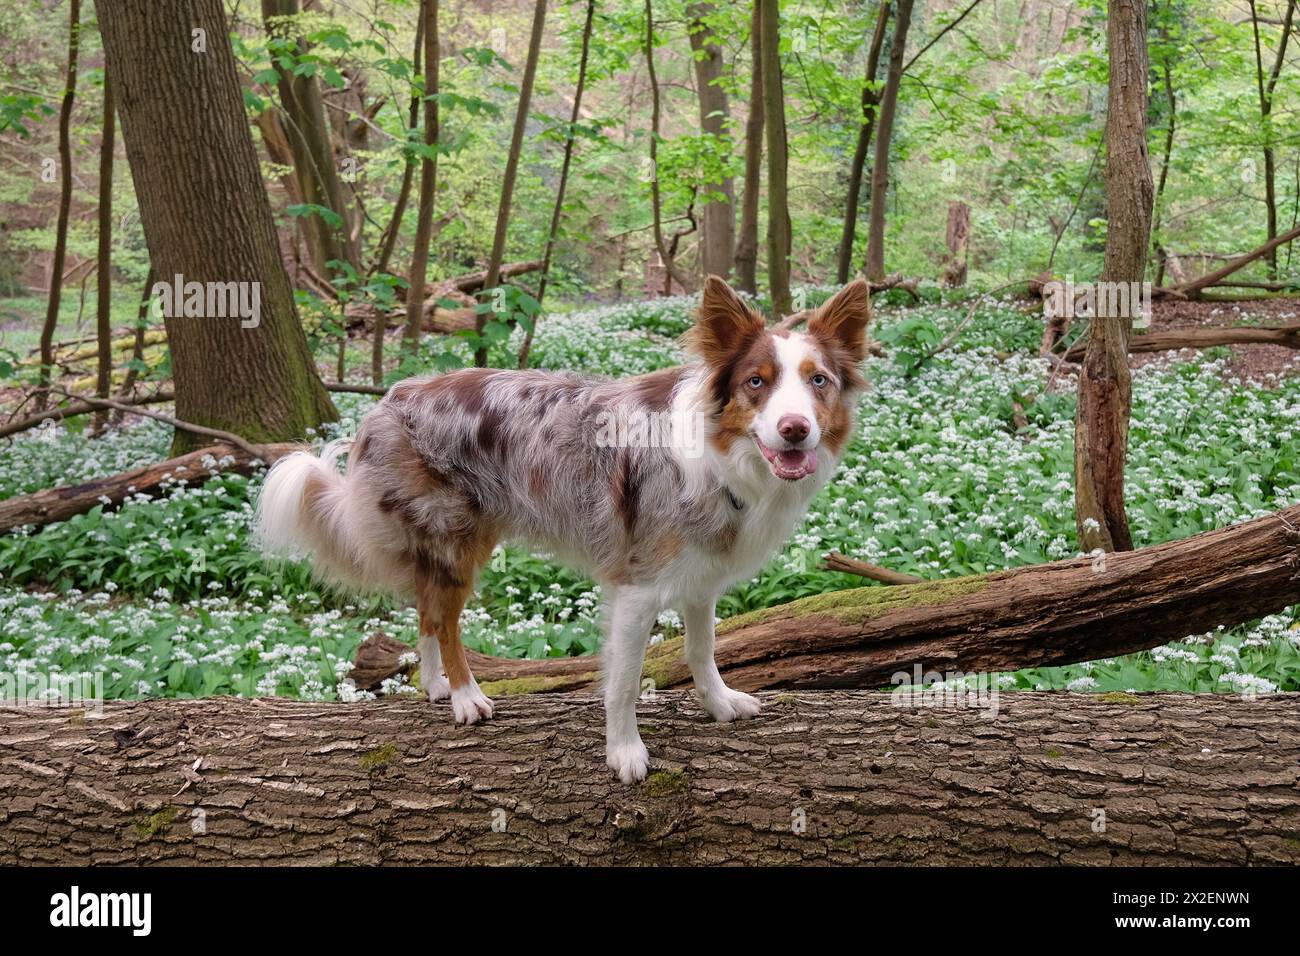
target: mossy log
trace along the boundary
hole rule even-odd
[[[931,582],[835,591],[728,619],[717,628],[716,662],[727,683],[742,690],[878,688],[897,683],[897,675],[987,673],[1094,660],[1152,648],[1191,634],[1246,622],[1300,602],[1300,505],[1237,525],[1142,549]],[[470,664],[490,695],[566,691],[590,687],[598,679],[597,662],[590,658],[519,660],[471,655]],[[411,647],[378,634],[363,644],[353,675],[358,687],[371,687],[402,669],[397,658]],[[690,686],[690,673],[681,653],[681,637],[649,647],[644,676],[660,689]]]
[[[603,765],[603,709],[595,696],[580,694],[501,699],[493,719],[472,727],[455,726],[447,704],[406,698],[346,704],[224,698],[107,703],[101,716],[53,709],[0,710],[0,864],[121,865],[155,864],[976,864],[1300,864],[1300,697],[1003,693],[989,709],[906,707],[889,694],[864,691],[763,693],[764,710],[754,721],[715,724],[686,692],[659,693],[639,707],[640,724],[652,756],[652,773],[641,785],[624,786]]]

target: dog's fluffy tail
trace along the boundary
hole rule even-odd
[[[364,490],[363,468],[350,468],[346,477],[339,471],[338,460],[351,443],[343,439],[326,445],[319,456],[303,450],[282,458],[270,469],[258,502],[256,522],[257,537],[264,554],[272,558],[309,559],[317,577],[351,592],[404,594],[410,591],[410,569],[392,549],[393,533]]]

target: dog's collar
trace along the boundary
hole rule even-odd
[[[723,488],[730,503],[736,511],[743,511],[745,506],[744,502],[739,499],[730,488],[724,485]]]

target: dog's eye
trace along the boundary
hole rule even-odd
[[[828,383],[828,379],[824,374],[818,373],[811,377],[811,383],[818,388],[824,388]]]
[[[757,389],[762,387],[764,383],[764,379],[758,375],[754,375],[748,381],[748,383],[751,388]]]

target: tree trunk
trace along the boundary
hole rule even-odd
[[[943,277],[944,285],[948,288],[964,286],[967,276],[968,243],[970,230],[970,208],[966,203],[959,201],[950,201],[948,207],[948,215],[946,233],[946,243],[949,254]]]
[[[595,5],[595,0],[587,0],[578,74],[569,124],[566,130],[562,165],[546,241],[536,296],[539,305],[543,302],[547,286],[550,266],[558,236],[576,139],[576,127],[581,115],[581,104],[585,86]],[[541,319],[539,314],[533,317],[533,323],[527,328],[524,341],[519,353],[518,368],[527,368],[535,329],[535,323]]]
[[[870,147],[875,118],[880,96],[875,86],[879,61],[889,15],[890,0],[881,0],[876,25],[869,48],[865,76],[861,94],[862,119],[859,128],[855,151],[850,165],[843,228],[837,259],[837,281],[841,284],[847,283],[852,266],[852,258],[865,162]]]
[[[428,269],[429,248],[432,235],[432,218],[437,182],[437,152],[439,141],[439,113],[436,95],[440,92],[439,78],[440,60],[438,25],[439,0],[421,0],[424,35],[424,143],[426,151],[421,164],[420,197],[417,212],[417,227],[408,276],[409,283],[406,298],[406,319],[402,341],[403,349],[409,354],[415,354],[419,344]]]
[[[415,161],[411,153],[407,152],[404,158],[404,167],[399,191],[389,223],[381,238],[381,250],[373,270],[378,275],[388,274],[391,259],[401,228],[409,198],[414,175]],[[372,383],[378,387],[383,381],[384,346],[390,317],[384,310],[376,308],[374,312],[371,364]],[[424,17],[418,17],[412,60],[412,77],[419,75],[421,70],[421,50],[424,36],[425,22]],[[421,98],[418,92],[413,92],[409,109],[407,139],[414,136],[419,124]]]
[[[316,75],[301,75],[279,68],[277,85],[285,118],[284,131],[293,155],[295,174],[303,202],[324,207],[338,215],[346,225],[337,228],[315,213],[306,216],[305,231],[315,268],[320,275],[328,277],[334,271],[327,265],[330,260],[346,261],[359,271],[359,255],[346,224],[351,213],[344,200],[319,83]],[[298,0],[261,0],[261,10],[268,36],[293,41],[297,56],[308,52],[308,45],[298,34],[298,26],[282,19],[297,17],[301,13]]]
[[[238,317],[165,317],[176,390],[176,416],[189,422],[238,433],[254,443],[296,439],[338,414],[317,375],[296,312],[241,97],[223,7],[219,0],[189,0],[161,6],[148,0],[97,0],[99,20],[150,256],[161,282],[242,283],[249,296],[256,292],[261,302],[255,328]],[[177,430],[172,449],[177,455],[200,445],[195,436]]]
[[[1134,551],[1027,566],[991,574],[887,587],[867,587],[826,593],[728,619],[717,627],[716,663],[727,683],[742,690],[868,688],[888,686],[900,672],[991,673],[1096,660],[1156,647],[1191,634],[1244,623],[1300,602],[1300,531],[1299,505],[1255,520]],[[471,666],[487,693],[551,692],[591,687],[598,679],[597,662],[589,657],[518,661],[471,654]],[[411,649],[390,638],[375,635],[364,644],[353,675],[359,687],[371,687],[400,670],[399,656]],[[690,686],[690,672],[681,656],[682,640],[676,637],[648,648],[644,673],[658,689]]]
[[[134,494],[155,495],[175,482],[184,480],[192,487],[202,484],[215,473],[234,474],[250,474],[264,463],[268,465],[280,457],[302,448],[296,443],[279,443],[263,447],[265,454],[257,459],[233,445],[211,445],[156,464],[74,486],[46,490],[0,501],[0,533],[6,533],[18,527],[31,526],[39,527],[87,512],[99,505],[112,508]]]
[[[884,247],[889,170],[889,154],[896,115],[898,94],[904,69],[904,56],[914,0],[898,0],[886,80],[881,96],[870,190],[870,201],[868,227],[868,246],[865,270],[868,280],[874,282],[885,277]]]
[[[687,8],[689,38],[693,55],[701,129],[720,144],[717,155],[729,158],[732,149],[729,129],[731,113],[728,96],[724,85],[725,73],[722,48],[708,20],[716,11],[713,3],[695,3]],[[700,264],[703,275],[716,275],[724,279],[730,279],[735,243],[734,185],[732,176],[725,176],[718,182],[706,184],[703,188],[706,198],[700,210]]]
[[[97,300],[96,304],[97,354],[97,397],[108,398],[112,382],[112,217],[113,157],[115,145],[115,110],[109,74],[105,70],[103,84],[103,113],[100,152],[97,221]],[[108,417],[102,414],[97,417],[96,428],[101,427]]]
[[[752,5],[750,46],[752,63],[749,101],[745,135],[745,166],[740,225],[735,260],[738,287],[751,295],[757,295],[757,278],[758,222],[761,193],[761,175],[764,129],[761,30],[761,0],[754,0]]]
[[[1167,119],[1160,170],[1154,193],[1152,223],[1152,249],[1157,258],[1154,285],[1158,287],[1163,283],[1168,255],[1160,236],[1163,197],[1171,164],[1177,117],[1177,102],[1173,86],[1170,59],[1167,49],[1171,41],[1163,19],[1160,26],[1162,54],[1161,58],[1164,107],[1167,113]]]
[[[792,244],[792,230],[788,204],[788,151],[782,73],[780,57],[779,0],[759,0],[761,7],[760,41],[762,49],[763,94],[768,160],[768,225],[767,236],[769,289],[772,301],[773,318],[779,320],[794,312],[790,286],[790,259]]]
[[[58,127],[58,141],[60,193],[55,242],[51,267],[51,278],[46,315],[40,338],[41,364],[38,380],[41,389],[36,398],[36,411],[45,408],[48,396],[44,389],[50,384],[53,364],[53,341],[59,315],[73,184],[72,179],[70,133],[71,118],[75,97],[78,66],[80,26],[80,0],[70,0],[68,61]]]
[[[123,380],[119,396],[124,399],[129,398],[132,394],[139,375],[140,366],[143,362],[148,328],[151,316],[152,290],[156,280],[156,274],[151,264],[148,272],[138,305],[131,354]],[[121,420],[121,412],[114,412],[114,420]]]
[[[0,709],[0,863],[72,866],[193,864],[738,865],[1128,865],[1300,863],[1300,799],[1293,781],[1300,754],[1300,703],[1292,694],[1249,701],[1227,696],[1004,693],[992,708],[904,706],[891,694],[859,691],[765,695],[763,715],[740,723],[714,724],[688,694],[659,694],[638,707],[652,755],[652,775],[635,788],[620,784],[604,766],[602,703],[589,694],[499,701],[493,721],[467,729],[450,723],[448,707],[410,699],[347,704],[228,698],[107,703],[101,719],[63,708]]]
[[[536,0],[529,45],[516,111],[511,142],[503,178],[492,247],[487,267],[487,277],[484,289],[490,296],[500,281],[499,271],[505,254],[513,193],[523,146],[531,99],[544,31],[546,0]],[[475,352],[475,366],[482,367],[487,365],[487,347],[481,343]],[[477,314],[476,331],[481,335],[491,313],[484,312]]]
[[[1288,0],[1284,17],[1281,23],[1281,35],[1275,60],[1266,80],[1264,73],[1261,41],[1256,0],[1249,0],[1257,70],[1257,84],[1260,107],[1261,129],[1263,136],[1264,180],[1267,230],[1267,240],[1273,240],[1278,234],[1275,148],[1272,115],[1275,89],[1284,63],[1296,8],[1296,0]],[[1276,246],[1266,253],[1269,280],[1277,280]]]
[[[1108,19],[1109,86],[1105,140],[1107,152],[1104,173],[1108,228],[1101,282],[1138,283],[1144,280],[1152,217],[1153,187],[1148,159],[1146,126],[1148,63],[1145,4],[1138,0],[1109,0]],[[1127,355],[1133,308],[1127,316],[1094,317],[1089,326],[1087,350],[1080,370],[1075,430],[1076,521],[1081,551],[1131,549],[1132,541],[1124,506],[1124,474],[1131,400],[1131,386]]]
[[[675,256],[677,238],[670,244],[665,238],[663,230],[662,203],[657,161],[660,136],[661,106],[659,88],[654,60],[654,23],[651,0],[646,0],[644,10],[646,29],[644,50],[647,64],[647,72],[651,95],[651,133],[649,143],[651,186],[652,230],[656,250],[664,266],[665,271],[663,295],[669,295],[674,282],[684,290],[691,289],[691,283],[676,265]]]

